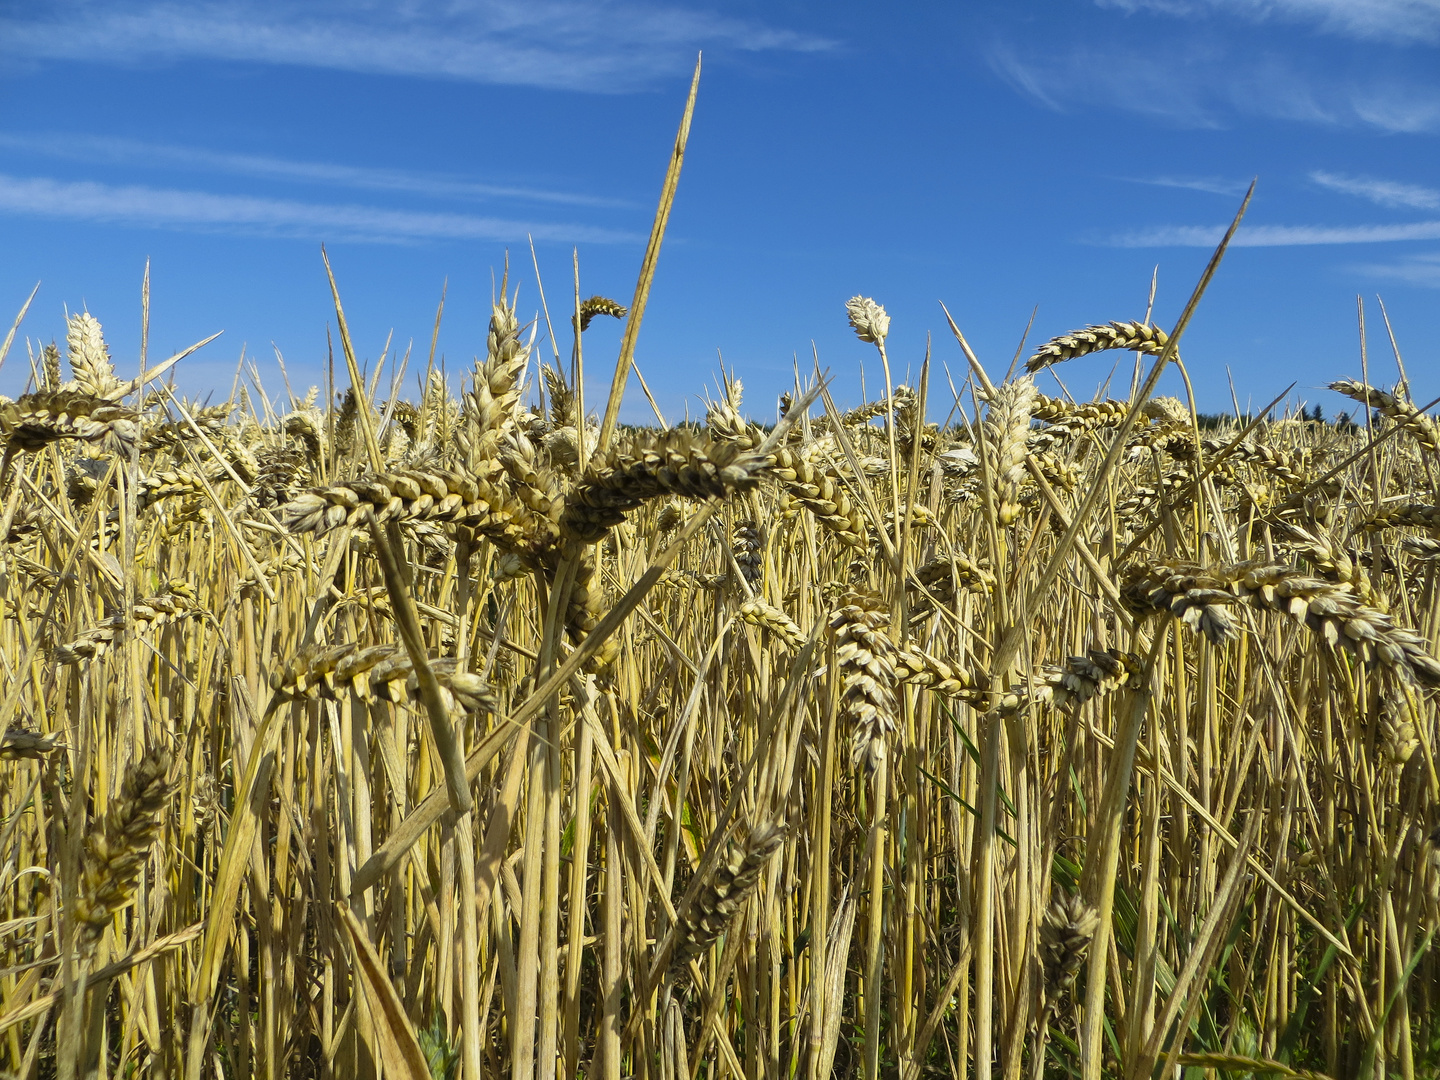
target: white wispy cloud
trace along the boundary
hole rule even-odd
[[[1308,23],[1324,31],[1350,37],[1374,40],[1432,42],[1440,39],[1440,0],[1096,0],[1100,6],[1130,11],[1149,11],[1174,15],[1233,14],[1251,21],[1281,20]]]
[[[1361,177],[1352,177],[1316,169],[1310,175],[1311,180],[1323,187],[1345,194],[1357,196],[1384,207],[1430,210],[1440,209],[1440,190],[1411,184]]]
[[[126,139],[79,134],[0,133],[0,148],[65,160],[211,172],[273,180],[294,181],[366,190],[391,191],[441,198],[455,198],[479,201],[502,199],[592,207],[631,207],[627,201],[583,194],[514,186],[487,184],[439,174],[284,159],[268,156],[151,143]]]
[[[689,69],[699,48],[753,52],[815,52],[834,47],[833,40],[674,4],[564,0],[321,0],[302,5],[267,0],[179,3],[168,0],[64,0],[46,7],[43,14],[0,17],[0,49],[14,57],[128,64],[180,58],[205,58],[492,83],[611,92],[634,90],[664,76]]]
[[[1001,42],[988,51],[987,59],[993,72],[1023,96],[1054,112],[1066,112],[1079,104],[1119,107],[1184,127],[1213,128],[1220,126],[1219,117],[1204,93],[1196,92],[1204,81],[1187,77],[1170,64],[1147,60],[1143,55],[1127,60],[1123,73],[1110,65],[1096,65],[1085,58],[1038,56]]]
[[[1326,126],[1370,126],[1387,132],[1440,130],[1440,91],[1427,86],[1387,82],[1358,82],[1347,74],[1318,78],[1305,66],[1277,53],[1251,50],[1241,55],[1212,40],[1195,40],[1153,56],[1139,55],[1120,65],[1094,64],[1090,58],[1092,50],[1077,48],[1060,57],[1031,55],[1006,44],[997,45],[987,54],[991,69],[1019,93],[1056,113],[1086,106],[1118,109],[1182,128],[1213,129],[1225,127],[1241,117],[1257,117]]]
[[[639,234],[590,226],[511,220],[462,214],[404,211],[349,204],[327,204],[137,186],[115,186],[92,182],[64,182],[46,178],[23,178],[0,174],[0,212],[15,214],[179,230],[386,243],[404,243],[464,239],[523,243],[529,234],[539,241],[604,244],[641,242]]]
[[[1265,247],[1341,245],[1440,239],[1440,220],[1402,224],[1353,226],[1275,225],[1242,226],[1232,241],[1234,247]],[[1102,241],[1106,246],[1130,248],[1166,247],[1215,247],[1226,232],[1226,225],[1203,226],[1163,225],[1115,234]]]
[[[1146,185],[1197,191],[1206,193],[1233,197],[1243,195],[1249,187],[1250,180],[1233,180],[1217,177],[1191,177],[1161,176],[1159,177],[1120,177],[1123,181]]]
[[[992,70],[1021,95],[1052,111],[1065,112],[1085,106],[1117,109],[1181,128],[1219,129],[1249,117],[1333,127],[1367,127],[1390,133],[1422,133],[1440,130],[1440,86],[1392,73],[1331,72],[1321,76],[1301,56],[1289,57],[1282,51],[1225,45],[1203,36],[1152,56],[1133,56],[1123,65],[1094,64],[1091,56],[1104,49],[1077,47],[1059,55],[1039,55],[1004,43],[994,46],[986,56]]]
[[[1387,132],[1418,134],[1440,130],[1440,94],[1434,87],[1419,85],[1406,85],[1392,81],[1381,85],[1357,89],[1352,93],[1350,104],[1356,118],[1362,123]]]
[[[1387,264],[1363,264],[1356,266],[1355,270],[1376,277],[1398,281],[1407,284],[1440,289],[1440,252],[1418,255]]]
[[[1099,7],[1193,17],[1181,26],[1169,19],[1088,18],[1059,42],[1034,31],[1004,39],[989,48],[989,66],[1017,92],[1058,113],[1089,107],[1113,108],[1182,128],[1224,128],[1250,117],[1332,127],[1367,127],[1390,133],[1440,132],[1440,70],[1432,45],[1440,41],[1440,0],[1093,0]],[[1338,47],[1284,24],[1301,18],[1366,39]],[[1097,57],[1113,55],[1118,43],[1148,42],[1160,34],[1163,48],[1126,47],[1124,64],[1096,62]]]

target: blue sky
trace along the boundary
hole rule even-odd
[[[136,365],[143,263],[152,259],[152,360],[223,329],[223,337],[180,365],[187,392],[227,394],[243,348],[271,396],[283,395],[277,348],[297,394],[325,378],[326,330],[335,320],[319,252],[327,244],[360,356],[374,364],[392,330],[399,351],[415,342],[409,381],[423,368],[442,282],[450,289],[438,347],[455,382],[483,346],[489,296],[508,252],[526,318],[539,308],[527,237],[533,236],[557,329],[573,289],[571,251],[578,248],[582,291],[629,301],[696,52],[706,56],[689,155],[636,356],[668,419],[698,413],[722,361],[746,382],[748,410],[762,419],[815,349],[843,405],[879,383],[873,352],[848,333],[843,303],[858,292],[887,305],[896,378],[916,370],[933,333],[937,401],[965,371],[938,304],[943,299],[991,371],[1004,372],[1035,309],[1031,344],[1090,322],[1143,317],[1152,271],[1158,266],[1157,321],[1172,323],[1252,176],[1260,179],[1247,223],[1191,326],[1183,351],[1202,411],[1262,403],[1286,389],[1335,413],[1345,404],[1321,386],[1361,369],[1355,298],[1366,298],[1372,383],[1393,383],[1397,372],[1375,295],[1382,296],[1419,400],[1440,392],[1440,0],[1027,0],[954,4],[573,2],[484,0],[166,2],[162,0],[0,0],[0,308],[7,325],[37,280],[43,284],[0,378],[0,391],[16,394],[29,374],[23,342],[63,338],[65,310],[87,308],[104,324],[119,366]],[[600,319],[585,337],[594,394],[617,355],[619,325]],[[1111,373],[1115,353],[1058,368],[1074,394],[1088,398]],[[633,384],[623,416],[644,421],[650,411]]]

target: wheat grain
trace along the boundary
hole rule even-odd
[[[596,294],[581,302],[578,315],[578,326],[582,332],[587,330],[595,315],[604,315],[617,319],[624,319],[629,312],[627,307],[615,301]]]
[[[677,927],[672,967],[678,967],[709,949],[726,930],[758,884],[761,875],[769,861],[780,849],[786,838],[784,826],[778,823],[765,823],[752,830],[743,847],[729,862],[718,867],[712,881],[705,885],[695,899],[688,915]]]
[[[885,632],[890,617],[877,607],[873,598],[851,594],[851,601],[830,615],[829,625],[835,642],[835,658],[840,680],[840,708],[852,727],[852,761],[872,772],[888,755],[888,742],[897,725],[897,704],[893,690],[896,680],[896,647]]]
[[[130,902],[151,847],[164,826],[163,816],[176,787],[168,777],[173,759],[167,746],[153,747],[127,774],[118,798],[85,835],[79,888],[73,915],[79,925],[81,942],[88,948],[98,940],[115,915]]]
[[[1093,325],[1052,339],[1038,348],[1026,362],[1026,371],[1032,374],[1052,364],[1084,356],[1095,352],[1114,349],[1122,349],[1154,354],[1161,353],[1169,341],[1168,335],[1159,327],[1139,322],[1113,322],[1103,325]]]
[[[1027,378],[1002,384],[988,400],[989,409],[985,423],[987,442],[994,456],[998,522],[1003,525],[1013,524],[1021,512],[1018,496],[1020,482],[1025,473],[1025,463],[1028,455],[1027,442],[1031,417],[1031,408],[1037,395],[1033,381]]]
[[[1423,447],[1432,453],[1440,453],[1440,427],[1433,418],[1421,412],[1415,405],[1400,394],[1387,392],[1355,380],[1345,379],[1329,384],[1329,389],[1378,411],[1410,432]]]
[[[847,301],[846,307],[849,324],[861,341],[882,346],[888,334],[890,319],[884,308],[869,298],[858,295]]]

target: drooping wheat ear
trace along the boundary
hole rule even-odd
[[[42,348],[42,376],[41,389],[49,391],[59,390],[62,382],[61,359],[59,349],[53,341]]]
[[[141,478],[139,484],[137,504],[138,509],[145,510],[168,498],[179,496],[197,498],[205,495],[204,481],[216,486],[228,479],[228,474],[222,469],[213,469],[205,476],[190,470],[182,469],[152,473]]]
[[[1193,428],[1191,412],[1184,402],[1173,396],[1157,396],[1146,400],[1141,409],[1141,415],[1151,422],[1155,428],[1165,430],[1188,430]]]
[[[1309,479],[1310,465],[1308,453],[1303,450],[1292,452],[1269,447],[1249,440],[1242,440],[1232,446],[1228,441],[1208,438],[1201,441],[1200,446],[1206,454],[1213,455],[1225,452],[1227,457],[1222,467],[1233,462],[1243,462],[1287,485],[1298,486],[1307,483]],[[1184,461],[1192,461],[1195,456],[1195,442],[1193,436],[1188,434],[1167,434],[1158,444],[1167,454]]]
[[[543,445],[551,463],[557,466],[568,466],[576,464],[579,459],[578,429],[572,425],[567,425],[548,432],[543,436]],[[594,425],[587,425],[587,446],[594,446],[596,429]]]
[[[579,328],[582,332],[588,329],[591,322],[596,315],[604,315],[617,319],[625,319],[628,315],[628,307],[617,302],[599,295],[595,295],[581,302],[578,315],[579,323]]]
[[[1138,689],[1142,683],[1143,663],[1139,655],[1112,648],[1091,648],[1082,656],[1071,656],[1062,664],[1046,665],[1042,672],[1046,689],[1037,691],[1056,707],[1083,704],[1095,697],[1115,692],[1123,688]]]
[[[72,377],[78,390],[98,398],[112,398],[124,385],[116,376],[103,335],[100,323],[87,312],[70,315],[67,324],[67,345]]]
[[[976,595],[984,595],[993,591],[996,583],[995,577],[984,560],[975,560],[959,552],[945,556],[939,556],[919,566],[915,571],[916,577],[928,587],[947,580]]]
[[[409,439],[413,440],[417,438],[420,433],[420,412],[412,402],[400,400],[386,406],[391,412],[392,423],[401,429]]]
[[[360,648],[353,643],[339,646],[304,646],[272,678],[272,688],[283,700],[296,698],[336,700],[348,688],[364,701],[384,700],[396,703],[420,704],[418,681],[411,660],[402,645],[382,645]],[[468,713],[494,709],[495,698],[488,684],[479,675],[461,670],[454,658],[432,658],[429,662],[441,690],[442,701],[451,712],[458,706]]]
[[[985,564],[958,553],[953,555],[936,557],[913,571],[919,583],[907,582],[907,588],[916,594],[911,601],[910,615],[912,620],[919,620],[929,615],[939,607],[951,604],[960,589],[978,596],[988,595],[994,588],[995,578]]]
[[[299,496],[299,491],[311,477],[310,463],[305,453],[294,447],[283,447],[267,451],[257,458],[255,475],[250,497],[257,506],[274,509],[287,503]]]
[[[84,390],[35,391],[0,407],[0,433],[14,449],[33,452],[52,442],[63,439],[73,439],[100,444],[106,452],[128,455],[139,434],[135,411]]]
[[[479,441],[473,449],[479,460],[489,460],[500,438],[514,426],[520,409],[523,377],[532,342],[521,341],[520,327],[513,304],[505,295],[502,288],[501,298],[493,304],[487,340],[487,358],[476,367],[473,390],[467,397],[468,412],[479,432]]]
[[[967,672],[934,656],[914,645],[902,645],[895,651],[894,672],[896,684],[921,686],[941,695],[959,698],[973,704],[978,704],[982,696],[977,693],[976,680]]]
[[[171,623],[194,617],[202,617],[205,613],[188,582],[174,581],[169,583],[164,592],[137,601],[132,613],[139,633],[156,631]],[[83,633],[70,643],[56,646],[53,657],[58,664],[69,664],[99,658],[121,638],[125,620],[123,614],[116,614]]]
[[[1421,445],[1433,453],[1440,453],[1440,427],[1433,418],[1424,413],[1403,395],[1384,391],[1356,380],[1346,379],[1329,384],[1329,389],[1378,411],[1391,420],[1410,431]]]
[[[1032,417],[1043,422],[1045,426],[1029,434],[1029,446],[1036,452],[1061,448],[1065,443],[1078,438],[1089,432],[1118,426],[1128,411],[1128,403],[1111,400],[1092,402],[1078,405],[1037,394],[1035,405],[1032,409]]]
[[[901,502],[897,509],[887,510],[882,518],[883,526],[889,534],[893,534],[895,524],[897,520],[903,521],[908,519],[913,529],[939,528],[939,521],[925,504]]]
[[[1380,747],[1383,758],[1393,766],[1400,767],[1406,764],[1420,745],[1418,729],[1416,724],[1417,714],[1412,696],[1405,692],[1405,686],[1390,685],[1383,690],[1379,718],[1381,741]]]
[[[260,578],[262,574],[267,581],[276,580],[283,575],[299,572],[307,567],[305,561],[301,556],[287,550],[274,558],[259,565],[260,575],[252,568],[237,582],[237,590],[242,596],[251,595],[260,589]],[[311,572],[318,573],[318,567]]]
[[[1040,347],[1026,362],[1026,371],[1032,374],[1052,364],[1105,350],[1122,349],[1154,354],[1160,353],[1169,342],[1168,334],[1158,327],[1137,321],[1127,322],[1112,322],[1106,325],[1093,325],[1052,339]]]
[[[0,760],[32,759],[37,760],[54,750],[59,744],[58,735],[44,735],[12,725],[0,740]]]
[[[1066,461],[1053,451],[1045,450],[1033,454],[1035,464],[1048,484],[1062,489],[1067,492],[1074,492],[1078,487],[1082,478],[1080,469]]]
[[[1083,655],[1070,656],[1064,663],[1044,665],[1031,681],[1012,684],[992,710],[992,715],[1015,714],[1031,704],[1056,708],[1082,705],[1094,698],[1112,693],[1124,688],[1135,689],[1139,687],[1143,666],[1142,661],[1134,654],[1111,648],[1091,648]]]
[[[877,417],[884,415],[890,411],[890,402],[884,398],[876,401],[867,403],[850,410],[840,416],[840,422],[842,426],[853,428],[864,426]]]
[[[737,522],[734,529],[732,541],[732,551],[743,578],[752,585],[758,583],[762,575],[762,535],[755,522],[747,519]]]
[[[847,301],[846,308],[849,323],[859,339],[864,342],[882,345],[888,335],[890,320],[884,308],[872,299],[858,295]]]
[[[1127,607],[1137,614],[1167,612],[1214,644],[1222,644],[1236,637],[1240,630],[1226,607],[1236,602],[1226,580],[1199,564],[1152,557],[1137,559],[1121,571],[1121,596]]]
[[[895,423],[896,449],[903,459],[908,459],[917,449],[926,453],[933,453],[940,449],[941,435],[939,424],[923,421],[919,409],[919,396],[907,387],[897,387]],[[901,400],[900,393],[902,389],[906,391],[905,397]]]
[[[875,598],[852,593],[847,596],[848,603],[832,614],[829,623],[834,639],[836,663],[840,681],[840,710],[852,724],[852,762],[872,772],[888,755],[888,738],[897,726],[897,702],[895,696],[897,648],[885,632],[891,620]]]
[[[710,574],[686,568],[678,569],[671,568],[663,572],[657,584],[675,587],[696,588],[707,590],[722,590],[730,584],[731,575],[727,573],[717,574]]]
[[[1375,661],[1403,682],[1416,682],[1429,687],[1440,687],[1440,661],[1431,656],[1427,643],[1411,630],[1396,625],[1391,616],[1364,603],[1348,586],[1315,579],[1292,567],[1273,565],[1258,560],[1228,565],[1223,571],[1233,579],[1232,589],[1251,606],[1290,615],[1305,624],[1331,648],[1344,647],[1365,662]]]
[[[175,786],[167,777],[173,759],[167,746],[155,746],[128,771],[118,798],[99,821],[94,822],[84,841],[80,880],[74,915],[80,926],[81,943],[87,949],[94,946],[115,915],[130,902],[151,846],[158,835]]]
[[[1402,527],[1412,527],[1425,530],[1434,535],[1440,535],[1440,506],[1415,503],[1395,503],[1384,507],[1366,521],[1364,527],[1371,531]]]
[[[1128,403],[1111,399],[1076,404],[1037,393],[1032,410],[1032,417],[1052,426],[1073,429],[1076,433],[1100,427],[1117,426],[1129,410]]]
[[[1310,465],[1308,452],[1303,450],[1292,452],[1280,450],[1245,440],[1233,446],[1231,453],[1234,458],[1247,463],[1289,486],[1303,486],[1310,480]],[[1207,453],[1213,454],[1225,449],[1226,444],[1218,440],[1209,439],[1201,443]]]
[[[717,868],[713,880],[702,888],[676,928],[675,945],[672,954],[672,970],[683,966],[690,959],[704,953],[720,938],[758,885],[760,877],[771,858],[782,848],[786,835],[785,826],[777,821],[758,825],[750,834],[743,848],[731,860]]]
[[[656,518],[656,528],[662,534],[671,532],[678,528],[684,519],[684,513],[681,505],[678,501],[672,500],[661,506]]]
[[[1402,537],[1399,542],[1400,548],[1417,559],[1424,560],[1433,560],[1440,556],[1440,542],[1430,537]]]
[[[586,543],[597,541],[606,529],[624,520],[626,515],[648,500],[667,494],[699,499],[725,498],[758,485],[767,460],[728,442],[719,442],[679,429],[672,429],[658,435],[648,434],[621,442],[592,462],[588,476],[569,493],[559,524],[564,534]]]
[[[67,496],[75,507],[88,507],[99,490],[101,482],[109,472],[109,462],[103,459],[84,456],[77,456],[70,461],[65,475]]]
[[[193,439],[193,430],[188,422],[166,420],[144,424],[142,429],[141,454],[170,448],[182,442]],[[212,440],[219,442],[230,434],[226,424],[235,408],[233,403],[224,403],[214,406],[205,406],[186,402],[186,409],[194,423]]]
[[[591,633],[610,608],[610,602],[598,574],[594,548],[586,548],[576,569],[566,621],[566,632],[572,641],[578,643]],[[592,657],[588,670],[605,671],[619,658],[619,641],[614,635],[603,641]],[[554,569],[547,567],[547,573],[553,578]]]
[[[916,408],[918,404],[918,397],[913,389],[906,385],[902,384],[894,387],[891,397],[880,399],[860,405],[840,415],[839,424],[844,427],[852,429],[866,427],[872,420],[890,413],[903,414]],[[816,429],[822,431],[831,426],[832,421],[828,415],[819,418],[814,425]]]
[[[781,446],[771,454],[768,474],[781,480],[788,495],[813,514],[818,522],[833,533],[844,545],[864,549],[867,545],[867,525],[864,517],[838,482],[793,449]]]
[[[1241,602],[1258,609],[1288,614],[1303,623],[1331,648],[1345,648],[1366,662],[1376,662],[1400,680],[1440,688],[1440,662],[1430,654],[1426,642],[1413,632],[1398,626],[1388,614],[1366,604],[1347,586],[1312,577],[1295,568],[1257,560],[1209,566],[1154,558],[1127,566],[1122,573],[1122,597],[1135,612],[1168,611],[1216,644],[1236,635],[1236,624],[1220,605]]]
[[[799,626],[781,609],[772,605],[757,597],[744,601],[738,609],[740,616],[747,622],[767,630],[779,637],[792,651],[800,649],[806,641],[806,636]]]
[[[302,444],[312,463],[318,466],[325,460],[327,444],[325,418],[316,408],[295,410],[285,416],[282,430],[288,435],[296,439]]]
[[[998,520],[1001,525],[1010,525],[1020,516],[1021,507],[1018,501],[1019,484],[1024,476],[1031,412],[1036,395],[1034,383],[1030,378],[1020,378],[999,386],[989,398],[985,429],[987,443],[994,457]]]
[[[1318,527],[1308,529],[1289,522],[1277,526],[1277,532],[1295,554],[1309,563],[1329,580],[1348,586],[1363,602],[1378,609],[1383,609],[1385,602],[1372,588],[1369,576],[1342,546],[1328,533]]]
[[[510,550],[527,551],[554,535],[554,527],[533,513],[513,495],[503,477],[492,480],[447,470],[407,470],[376,474],[300,494],[280,508],[282,523],[293,532],[323,533],[344,524],[359,525],[369,510],[380,520],[448,522],[473,528]]]
[[[1128,527],[1134,527],[1129,520],[1142,510],[1152,510],[1163,502],[1175,511],[1190,505],[1195,495],[1194,474],[1187,465],[1170,463],[1163,472],[1147,484],[1138,483],[1129,487],[1129,494],[1115,505],[1117,514]],[[1236,482],[1235,474],[1223,464],[1209,476],[1218,488]]]
[[[1098,912],[1087,904],[1079,894],[1068,895],[1057,889],[1051,904],[1045,912],[1040,929],[1044,1000],[1047,1014],[1052,1013],[1063,995],[1074,982],[1100,921]]]

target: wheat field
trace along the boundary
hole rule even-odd
[[[684,127],[634,304],[596,297],[524,314],[502,277],[482,354],[458,377],[429,360],[359,369],[336,290],[337,385],[270,397],[257,383],[219,405],[184,402],[167,385],[175,358],[126,378],[88,312],[69,317],[64,344],[32,348],[30,391],[0,406],[0,664],[0,1073],[16,1077],[646,1077],[1367,1077],[1440,1075],[1440,789],[1436,769],[1440,427],[1399,380],[1340,380],[1355,421],[1198,416],[1192,403],[1154,395],[1205,284],[1171,331],[1140,321],[1100,324],[1048,341],[1008,374],[977,359],[953,321],[952,380],[926,358],[908,387],[891,371],[885,308],[856,296],[845,310],[886,391],[858,409],[838,410],[820,373],[782,399],[779,425],[748,421],[739,381],[723,376],[703,424],[625,429],[615,421],[683,147]],[[610,400],[583,401],[584,331],[596,316],[629,320]],[[1032,376],[1046,369],[1090,383],[1118,357],[1117,393],[1089,401],[1040,393]]]

